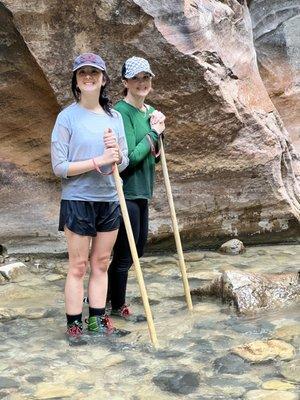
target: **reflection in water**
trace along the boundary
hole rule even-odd
[[[143,258],[142,265],[160,347],[157,352],[150,346],[146,321],[134,322],[115,320],[115,324],[120,330],[131,331],[128,335],[104,338],[86,333],[83,338],[87,345],[69,346],[64,337],[65,321],[63,291],[66,262],[51,260],[40,260],[38,270],[36,261],[29,262],[30,270],[12,282],[0,285],[0,348],[1,354],[0,375],[0,398],[15,399],[121,399],[127,400],[202,399],[265,399],[274,392],[273,399],[298,399],[299,369],[297,352],[287,359],[281,352],[267,359],[262,358],[253,364],[230,351],[240,345],[256,341],[271,339],[280,340],[298,350],[300,326],[298,305],[283,309],[250,316],[237,316],[233,308],[214,299],[194,299],[194,310],[191,314],[187,311],[179,269],[175,257],[169,255]],[[216,276],[222,268],[234,267],[249,271],[268,272],[297,271],[300,260],[300,246],[250,247],[245,254],[238,256],[228,256],[210,252],[199,252],[187,253],[186,257],[191,289],[203,285]],[[143,310],[133,270],[129,282],[128,298],[135,313],[142,314]],[[83,312],[87,314],[87,304]]]

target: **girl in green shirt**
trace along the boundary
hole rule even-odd
[[[121,175],[123,182],[123,188],[134,237],[139,257],[143,255],[148,233],[148,201],[152,198],[155,173],[156,150],[159,136],[165,130],[164,115],[145,103],[145,99],[152,89],[152,79],[154,75],[147,60],[139,57],[130,57],[124,64],[122,68],[122,79],[124,86],[124,99],[117,102],[114,108],[121,114],[123,120],[128,148],[129,165]],[[109,284],[108,297],[111,301],[112,310],[111,314],[125,318],[130,318],[131,311],[125,301],[128,271],[133,263],[124,223],[121,224],[114,250],[113,259],[109,268]]]

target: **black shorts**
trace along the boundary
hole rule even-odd
[[[109,232],[118,229],[120,225],[120,208],[118,202],[95,202],[71,200],[61,200],[59,224],[58,231],[64,231],[65,226],[71,231],[80,235],[96,237],[97,232]]]

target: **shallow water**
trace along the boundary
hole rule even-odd
[[[116,327],[132,332],[128,336],[104,338],[84,334],[88,344],[84,346],[70,346],[64,336],[65,324],[63,291],[67,262],[54,260],[32,260],[26,263],[29,270],[10,283],[0,285],[0,352],[1,356],[0,373],[0,399],[65,399],[162,400],[175,399],[216,400],[247,399],[290,400],[299,398],[299,376],[282,372],[293,363],[299,365],[300,324],[298,304],[282,309],[249,316],[238,316],[233,308],[215,299],[205,299],[193,298],[194,312],[187,311],[176,255],[146,257],[141,261],[160,347],[155,351],[150,344],[146,322],[133,323],[114,319]],[[294,272],[300,268],[300,245],[264,246],[248,248],[244,255],[234,256],[223,255],[213,252],[193,252],[185,254],[191,289],[198,287],[215,277],[222,269],[235,267],[246,271],[265,272]],[[251,341],[278,338],[293,346],[295,350],[293,361],[274,358],[266,362],[250,363],[232,353],[231,349]],[[128,289],[128,299],[135,314],[143,314],[143,309],[134,273],[131,270]],[[89,310],[84,304],[84,315]]]

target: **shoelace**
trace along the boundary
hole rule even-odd
[[[80,335],[82,334],[82,330],[80,326],[78,325],[74,325],[70,327],[67,330],[68,335],[73,336],[75,337]]]

